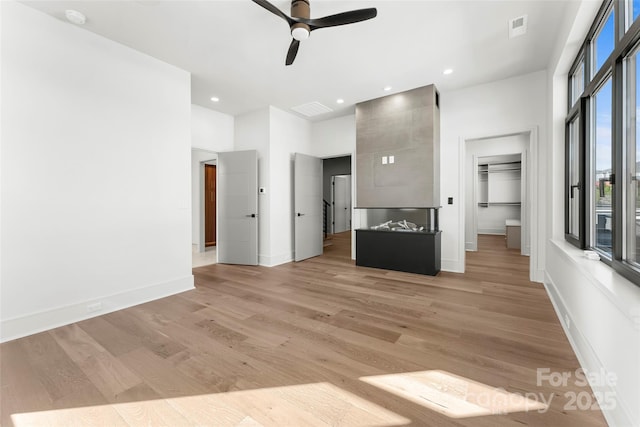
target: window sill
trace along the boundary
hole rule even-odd
[[[606,264],[600,261],[590,260],[585,257],[583,251],[563,240],[553,239],[549,243],[556,247],[563,256],[581,272],[588,282],[602,293],[627,317],[635,323],[637,327],[640,327],[640,287],[631,282],[619,274]]]

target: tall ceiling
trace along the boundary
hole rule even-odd
[[[284,110],[302,104],[317,101],[336,111],[314,118],[320,120],[353,112],[354,103],[433,83],[443,92],[545,69],[569,7],[567,0],[523,0],[489,1],[485,0],[403,1],[345,1],[311,0],[311,17],[319,17],[353,9],[377,7],[379,16],[366,22],[314,31],[309,39],[302,42],[295,64],[287,67],[284,63],[291,37],[286,23],[249,0],[219,1],[215,0],[69,1],[23,1],[23,3],[63,20],[65,9],[78,10],[87,16],[87,22],[82,28],[133,48],[190,72],[192,76],[192,103],[235,116],[272,105]],[[528,14],[528,32],[511,40],[508,36],[508,20]],[[271,3],[289,14],[290,1],[275,0]],[[446,67],[455,70],[449,75],[442,75]],[[217,104],[209,100],[213,96],[221,98]],[[383,91],[384,86],[392,86],[390,93]],[[344,99],[344,105],[336,104],[338,98]]]

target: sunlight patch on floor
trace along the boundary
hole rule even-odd
[[[409,373],[393,374],[377,376],[363,377],[360,380],[452,418],[460,418],[528,411],[543,411],[547,409],[547,405],[539,401],[521,394],[513,393],[458,376],[445,371],[434,370]]]
[[[306,425],[383,426],[396,426],[408,424],[410,420],[329,383],[314,383],[279,387],[143,401],[15,414],[11,416],[15,427],[40,426],[63,426],[67,427],[94,425],[124,426],[153,425],[206,425],[244,427]]]

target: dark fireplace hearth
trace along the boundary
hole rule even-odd
[[[440,270],[440,247],[441,233],[438,227],[438,208],[413,208],[409,209],[376,208],[372,209],[359,209],[361,228],[356,230],[356,265],[429,275],[437,275]]]

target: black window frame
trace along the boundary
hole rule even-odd
[[[600,250],[601,260],[630,281],[640,286],[640,267],[632,265],[624,259],[624,241],[626,237],[625,220],[625,199],[630,187],[627,183],[625,159],[626,153],[625,129],[626,112],[624,60],[640,45],[640,17],[626,28],[627,21],[634,18],[627,16],[629,11],[628,0],[604,0],[567,75],[568,86],[567,116],[565,125],[565,240],[582,249],[594,249],[592,226],[593,222],[591,205],[595,187],[593,180],[591,166],[593,145],[592,130],[593,125],[592,98],[611,75],[612,82],[612,184],[612,252],[610,257]],[[580,117],[580,132],[579,148],[580,168],[579,173],[581,196],[579,210],[579,237],[569,233],[570,209],[569,209],[571,185],[569,174],[570,124],[576,117]],[[614,43],[613,50],[599,70],[593,70],[593,45],[595,37],[613,9],[614,16]],[[572,94],[573,86],[572,77],[582,61],[584,61],[584,88],[582,94]],[[572,98],[578,98],[572,106]]]
[[[586,188],[585,164],[586,152],[585,154],[586,128],[585,115],[587,111],[587,99],[579,96],[578,100],[571,109],[565,123],[565,159],[567,159],[565,170],[565,239],[572,244],[583,249],[586,245],[586,240],[587,220],[586,211],[583,207],[585,202],[586,196],[584,189]],[[578,183],[571,182],[570,173],[571,169],[568,162],[571,157],[571,135],[570,130],[571,124],[577,119],[579,120],[578,131]],[[574,189],[580,190],[580,200],[578,206],[579,211],[578,216],[578,233],[577,238],[570,230],[570,203],[574,196]]]
[[[587,56],[588,54],[583,47],[578,55],[574,61],[569,71],[568,90],[568,99],[567,97],[569,115],[571,115],[574,108],[579,102],[581,98],[585,88],[588,81],[588,75],[589,71],[587,69]],[[573,92],[573,83],[572,79],[580,65],[584,66],[582,70],[583,87],[583,91],[575,97]],[[572,103],[574,96],[576,101]]]

